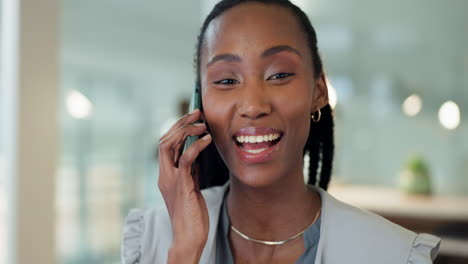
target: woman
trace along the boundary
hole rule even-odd
[[[323,263],[327,264],[356,263],[431,263],[437,253],[440,241],[437,237],[425,234],[415,234],[376,215],[335,200],[326,191],[330,179],[333,154],[333,116],[329,105],[325,78],[317,46],[316,34],[307,17],[301,10],[286,0],[225,0],[217,4],[205,20],[198,40],[196,60],[197,85],[201,90],[203,112],[197,110],[181,118],[160,140],[160,171],[158,185],[165,200],[166,208],[145,210],[135,209],[128,215],[124,231],[122,258],[123,263]],[[303,183],[303,155],[308,153],[310,157],[308,186]],[[207,133],[181,154],[186,136],[201,135]]]

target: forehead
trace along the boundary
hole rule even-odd
[[[266,49],[278,45],[288,45],[297,49],[305,56],[310,56],[308,48],[305,34],[298,20],[291,10],[277,5],[258,3],[253,2],[239,5],[224,12],[223,14],[212,21],[205,32],[202,59],[203,60],[217,54],[226,52],[239,54],[241,57],[250,53],[260,53]]]

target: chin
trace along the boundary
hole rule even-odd
[[[241,169],[233,171],[231,175],[231,181],[234,180],[239,182],[244,185],[248,186],[252,188],[261,188],[271,186],[277,184],[282,181],[281,174],[279,169],[272,166],[270,166],[274,164],[261,164],[263,165],[258,165],[250,167],[245,167]]]

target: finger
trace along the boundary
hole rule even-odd
[[[179,170],[185,175],[191,175],[192,165],[195,160],[203,149],[204,149],[211,143],[212,139],[211,135],[209,134],[208,134],[203,137],[195,142],[184,152],[180,158],[179,163]]]
[[[188,142],[190,140],[190,144],[199,138],[195,139],[190,139],[189,138],[189,136],[194,136],[192,135],[182,135],[182,139],[177,144],[174,149],[174,163],[175,167],[178,167],[179,158],[186,149]],[[200,126],[205,127],[205,129],[202,134],[205,133],[206,133],[206,124],[202,123],[196,123],[198,124],[193,124],[193,126]],[[199,134],[195,136],[201,136],[201,134]],[[175,132],[174,135],[175,136],[176,136]]]
[[[187,136],[195,136],[203,134],[206,130],[206,127],[204,123],[198,123],[200,124],[186,125],[181,127],[160,143],[159,147],[160,165],[167,166],[175,167],[174,161],[177,160],[180,155],[179,151],[183,144]]]
[[[203,133],[200,135],[196,135],[198,136],[195,140],[188,138],[191,136],[189,135],[187,136],[174,147],[174,164],[175,164],[177,168],[178,166],[179,159],[185,149],[191,145],[188,145],[187,147],[188,140],[191,140],[191,142],[198,140]],[[207,133],[206,129],[204,133],[208,134],[208,131]]]
[[[182,155],[183,148],[185,144],[185,140],[184,142],[181,142],[176,145],[174,152],[174,165],[177,167],[179,157]]]
[[[195,122],[200,119],[201,115],[201,111],[198,109],[196,109],[190,113],[185,115],[182,117],[173,125],[171,127],[160,139],[160,143],[162,142],[178,129],[183,126],[186,125],[191,124]]]

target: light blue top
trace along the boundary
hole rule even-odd
[[[438,252],[440,244],[440,238],[427,234],[417,234],[391,222],[380,216],[362,209],[351,206],[336,199],[319,187],[309,186],[320,193],[322,202],[320,234],[315,264],[409,264],[431,264]],[[167,263],[167,255],[173,239],[170,219],[165,206],[157,209],[133,209],[127,216],[123,230],[122,251],[121,257],[124,264],[160,264]],[[229,183],[223,186],[209,188],[202,191],[207,205],[210,223],[208,238],[199,263],[215,264],[216,259],[216,252],[217,244],[216,235],[223,196]]]

